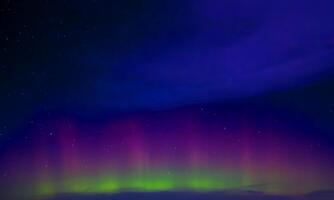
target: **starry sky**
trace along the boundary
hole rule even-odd
[[[334,186],[334,122],[334,15],[333,11],[334,3],[330,0],[284,0],[278,1],[256,0],[160,0],[125,0],[105,1],[101,0],[17,1],[7,0],[0,3],[0,186],[0,197],[12,198],[79,199],[94,198],[109,199],[109,195],[122,199],[132,199],[131,192],[145,194],[143,199],[151,199],[172,191],[170,199],[202,199],[203,193],[223,199],[236,195],[235,199],[280,199],[294,197],[308,200],[333,194]]]

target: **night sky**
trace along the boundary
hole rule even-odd
[[[4,0],[0,5],[0,199],[46,199],[50,200],[87,199],[215,199],[312,200],[333,199],[334,177],[334,2],[330,0],[283,0],[279,1],[257,0],[105,0],[33,0]]]

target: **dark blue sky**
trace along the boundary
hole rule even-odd
[[[330,8],[334,5],[329,1],[308,2],[302,1],[282,1],[278,2],[254,1],[250,2],[239,1],[193,1],[169,2],[164,4],[148,2],[135,10],[128,5],[125,15],[126,23],[118,24],[110,20],[110,10],[103,9],[99,6],[112,7],[97,2],[96,9],[102,13],[92,18],[102,18],[100,24],[93,26],[98,30],[98,34],[81,34],[80,45],[66,46],[65,56],[58,65],[67,65],[71,62],[79,67],[76,73],[82,76],[78,90],[69,91],[67,103],[62,95],[57,100],[70,107],[100,109],[128,111],[140,109],[160,109],[202,103],[207,103],[234,98],[243,98],[302,85],[306,82],[311,82],[332,72],[333,50],[334,15]],[[85,18],[87,7],[77,10],[79,19]],[[73,38],[78,29],[73,29]]]
[[[155,1],[151,0],[139,1],[54,1],[44,1],[40,0],[33,3],[29,1],[7,1],[2,3],[1,22],[3,28],[0,33],[2,43],[1,68],[0,131],[4,135],[13,131],[40,114],[66,113],[84,117],[102,116],[141,111],[160,110],[197,105],[223,104],[227,102],[266,105],[269,110],[279,104],[290,110],[309,114],[326,127],[331,127],[332,110],[334,106],[333,79],[334,15],[332,11],[333,2],[329,0],[313,1],[296,0],[268,2],[263,0],[249,1],[244,0],[226,1],[211,0],[207,1]]]
[[[2,105],[14,109],[19,105],[24,111],[33,106],[32,111],[43,107],[75,109],[81,112],[105,110],[112,111],[118,110],[129,111],[140,109],[161,109],[186,105],[203,104],[234,98],[245,98],[274,91],[297,87],[320,79],[333,71],[334,26],[332,22],[334,18],[332,1],[303,1],[299,0],[272,2],[258,0],[250,2],[245,0],[229,1],[198,1],[139,1],[120,1],[116,2],[100,1],[86,1],[78,3],[77,1],[37,2],[4,3],[2,39],[4,43],[2,65],[2,88],[3,92]]]

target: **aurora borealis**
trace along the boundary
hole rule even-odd
[[[327,147],[320,141],[316,141],[310,136],[306,137],[295,137],[297,130],[281,122],[273,123],[271,119],[265,118],[255,118],[249,114],[240,115],[221,113],[217,113],[213,116],[191,109],[180,111],[147,114],[143,116],[132,116],[104,122],[94,123],[85,123],[67,118],[59,118],[46,123],[42,127],[37,124],[30,129],[34,146],[31,148],[23,147],[25,142],[13,147],[3,163],[9,164],[2,166],[7,172],[8,183],[14,184],[21,194],[36,196],[51,196],[59,194],[111,194],[123,192],[155,192],[178,191],[213,192],[231,190],[245,190],[263,192],[270,194],[301,194],[334,187],[332,169],[334,162],[330,154],[326,153]]]
[[[334,200],[334,46],[334,2],[330,0],[158,0],[112,0],[58,0],[12,1],[8,0],[0,3],[0,200],[149,200],[154,199],[171,200]]]

